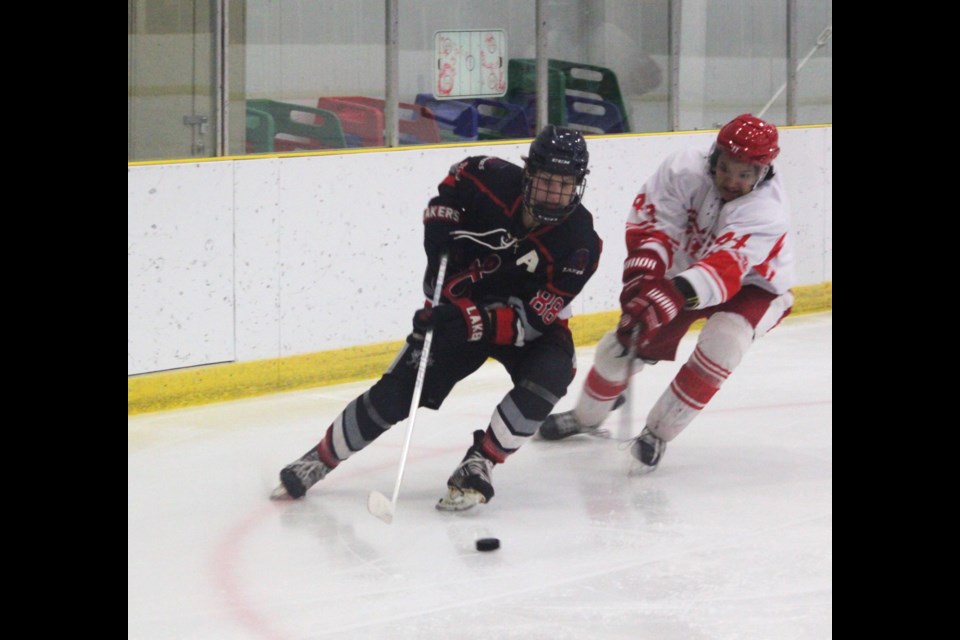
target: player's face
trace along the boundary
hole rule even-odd
[[[530,192],[532,204],[551,209],[560,209],[570,204],[577,190],[576,177],[569,175],[560,175],[539,171],[532,175],[530,185]]]
[[[717,161],[714,176],[715,185],[719,191],[724,202],[728,202],[751,192],[760,178],[761,166],[738,161],[725,153],[721,153]]]

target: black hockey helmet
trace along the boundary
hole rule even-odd
[[[586,142],[581,133],[575,130],[554,125],[546,125],[540,132],[530,145],[528,156],[524,157],[525,163],[523,194],[524,201],[534,218],[539,222],[545,224],[556,224],[572,213],[581,202],[585,187],[589,158]],[[531,191],[532,177],[538,172],[575,177],[577,187],[568,204],[558,207],[551,207],[541,202],[534,204]]]

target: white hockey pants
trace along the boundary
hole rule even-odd
[[[655,435],[667,442],[675,438],[701,411],[740,362],[754,339],[754,329],[742,315],[728,312],[718,312],[707,319],[698,337],[694,351],[649,412],[645,423]],[[574,411],[576,419],[583,425],[599,425],[608,417],[616,399],[625,388],[628,360],[624,348],[617,340],[615,331],[609,331],[598,343],[593,364]],[[634,376],[644,368],[644,362],[637,358],[633,367]]]

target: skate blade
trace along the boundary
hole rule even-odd
[[[271,500],[292,500],[294,499],[288,492],[282,483],[271,492],[270,497]]]
[[[463,511],[472,508],[478,504],[485,503],[485,498],[481,493],[471,489],[462,490],[453,488],[448,488],[448,493],[440,499],[436,505],[437,509],[443,511]]]
[[[658,467],[647,465],[636,459],[631,456],[631,460],[628,472],[628,476],[633,477],[646,475],[654,471]]]

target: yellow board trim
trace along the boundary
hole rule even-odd
[[[128,416],[309,388],[333,385],[378,377],[394,358],[404,343],[400,340],[268,360],[210,365],[164,372],[128,376]],[[615,310],[574,317],[569,322],[577,347],[594,345],[617,322],[620,312]],[[818,284],[795,287],[793,315],[832,310],[832,281]],[[698,321],[692,328],[698,330],[703,321]]]

